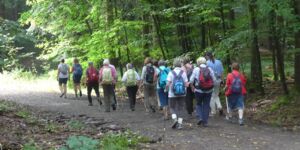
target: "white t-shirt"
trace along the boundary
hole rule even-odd
[[[186,85],[188,81],[186,73],[181,69],[182,68],[177,67],[172,71],[170,71],[167,77],[167,81],[170,82],[171,82],[168,93],[168,95],[170,98],[175,97],[183,97],[186,95],[180,96],[175,96],[173,90],[172,91],[172,86],[173,82],[172,84],[174,77],[173,72],[174,70],[177,75],[182,71],[183,71],[182,76],[185,83]]]
[[[190,78],[190,83],[193,84],[194,84],[194,81],[197,85],[198,83],[199,82],[195,80],[198,80],[200,71],[200,68],[201,67],[202,68],[204,68],[208,66],[204,64],[202,64],[198,67],[197,67],[194,69],[192,74]],[[213,71],[209,66],[208,68],[210,72],[210,74],[213,80],[214,84],[216,83],[216,78]],[[208,91],[203,91],[199,89],[195,89],[195,92],[202,93],[209,93],[213,91],[213,89],[212,89]]]
[[[68,70],[66,74],[64,74],[60,72],[59,73],[59,78],[68,78],[69,76],[69,66],[68,65],[64,63],[60,63],[58,66],[58,70],[62,70],[61,69],[63,66],[64,64],[67,69]]]

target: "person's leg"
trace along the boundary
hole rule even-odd
[[[149,90],[150,94],[149,93],[150,97],[150,108],[152,111],[153,112],[157,111],[156,110],[155,108],[157,107],[157,94],[155,86],[150,86]]]
[[[133,104],[132,109],[133,111],[135,108],[136,101],[136,97],[138,89],[138,86],[134,86],[133,89],[133,95],[132,99],[133,101],[132,106]]]
[[[63,82],[62,80],[64,79],[60,78],[59,79],[59,89],[61,93],[60,97],[62,97],[64,94],[63,87],[62,83],[63,85],[62,81]]]
[[[243,116],[244,112],[244,96],[242,95],[238,95],[237,98],[237,106],[238,110],[239,122],[240,125],[244,125],[244,120]]]
[[[219,93],[220,95],[220,86],[221,80],[220,78],[217,82],[217,84],[214,88],[215,100],[218,111],[219,110],[221,116],[223,114],[222,107],[220,100]]]
[[[112,106],[113,110],[116,110],[116,106],[115,108],[116,104],[115,102],[116,102],[115,90],[113,85],[108,85],[109,90],[108,88],[109,94],[108,95],[109,97],[108,101],[109,99],[109,105],[112,105],[113,107]]]
[[[89,104],[90,107],[92,104],[92,98],[91,94],[93,87],[93,85],[91,84],[87,84],[87,92]]]
[[[164,89],[160,88],[162,89],[158,89],[157,91],[159,98],[161,106],[163,109],[164,119],[167,119],[168,115],[168,106],[167,108],[168,104],[167,93],[164,92]]]
[[[199,123],[198,121],[198,125],[201,125],[202,123],[203,118],[202,117],[202,111],[203,103],[201,97],[201,93],[195,92],[195,96],[197,104],[196,105],[196,111]]]
[[[144,105],[147,113],[148,112],[150,111],[150,106],[149,99],[150,101],[150,96],[149,93],[150,95],[149,89],[150,91],[149,86],[150,85],[145,85],[144,83]]]
[[[188,87],[187,90],[187,94],[185,98],[185,101],[187,113],[191,115],[193,111],[193,93],[190,87]]]
[[[94,89],[97,97],[97,101],[98,101],[101,106],[102,104],[102,102],[100,96],[99,89],[99,85],[97,82],[94,86]]]
[[[203,100],[203,123],[205,126],[209,123],[208,122],[210,107],[210,102],[212,93],[203,93],[203,98],[202,96]]]
[[[110,89],[108,85],[102,85],[103,89],[104,97],[104,102],[105,110],[106,112],[110,112],[110,99],[108,98],[110,98],[109,94],[111,94]]]
[[[64,92],[64,94],[65,92],[64,97],[67,98],[67,86],[68,78],[64,78],[63,86]]]
[[[185,97],[178,97],[177,102],[177,106],[178,114],[177,112],[178,118],[178,129],[181,129],[182,128],[183,120],[184,109],[185,101]]]
[[[128,95],[129,105],[130,109],[132,109],[133,105],[133,88],[131,87],[126,87],[127,95]]]
[[[112,97],[111,105],[113,110],[116,110],[117,102],[115,90],[115,85],[112,85],[113,91],[112,89],[112,93],[113,99]]]

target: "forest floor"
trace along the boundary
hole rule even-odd
[[[113,125],[122,128],[129,129],[139,134],[147,137],[155,142],[144,149],[179,149],[224,150],[240,149],[245,150],[262,149],[279,150],[283,149],[290,150],[298,150],[300,146],[300,131],[285,131],[281,128],[252,123],[246,120],[246,126],[240,126],[236,123],[227,122],[223,117],[216,116],[209,119],[209,127],[205,128],[197,126],[195,117],[184,119],[184,129],[180,130],[174,130],[170,128],[172,121],[162,121],[162,113],[159,111],[153,114],[149,114],[145,113],[144,108],[142,104],[137,104],[136,111],[129,111],[127,101],[122,101],[123,98],[118,97],[119,102],[117,110],[109,113],[104,112],[102,105],[99,110],[99,104],[94,100],[94,106],[88,106],[86,94],[77,101],[72,94],[69,94],[67,99],[60,98],[56,81],[46,80],[26,82],[24,81],[11,80],[0,78],[0,99],[14,102],[28,106],[38,112],[44,112],[56,114],[58,113],[75,118],[79,116],[83,116],[104,122],[98,126],[98,129]],[[0,116],[0,122],[9,126],[10,124]],[[58,135],[63,137],[63,132]],[[0,135],[3,136],[3,131]]]

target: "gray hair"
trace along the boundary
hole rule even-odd
[[[103,65],[109,65],[110,64],[109,59],[105,59],[104,58]]]
[[[159,66],[166,66],[166,61],[162,60],[159,60],[158,65]]]
[[[130,63],[129,62],[126,66],[127,70],[132,69],[133,69],[133,65]]]
[[[176,67],[182,67],[182,62],[180,58],[175,58],[173,62],[173,66]]]

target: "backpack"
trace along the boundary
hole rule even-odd
[[[88,82],[93,83],[97,83],[99,80],[98,73],[97,75],[97,70],[95,68],[92,68],[88,69]]]
[[[185,83],[183,78],[182,76],[183,72],[182,69],[178,75],[177,75],[175,71],[172,71],[174,77],[173,80],[172,89],[175,96],[184,96],[186,93],[185,87]]]
[[[82,74],[82,68],[80,64],[75,64],[73,67],[74,71],[73,69],[74,72],[72,73],[76,76],[81,76]]]
[[[233,79],[233,81],[231,87],[231,93],[234,94],[241,94],[242,92],[242,82],[240,78],[240,75],[237,75],[237,76],[232,73]]]
[[[61,64],[60,69],[59,67],[59,71],[64,75],[67,75],[68,71],[68,66],[65,64]]]
[[[206,68],[200,68],[199,77],[198,82],[199,80],[199,85],[198,83],[199,89],[200,89],[204,91],[206,91],[210,90],[214,87],[213,78],[212,78],[210,73],[211,73],[208,67],[204,67]]]
[[[136,74],[134,70],[132,69],[131,69],[127,71],[126,86],[135,86],[137,84],[136,79]]]
[[[159,87],[164,89],[166,86],[167,82],[167,78],[169,71],[169,69],[167,68],[163,69],[164,70],[160,69],[159,78],[159,82],[158,83]]]
[[[145,79],[146,83],[152,84],[153,82],[154,84],[154,77],[155,71],[153,66],[147,66],[146,69],[146,75]]]
[[[112,71],[111,67],[104,67],[102,71],[102,83],[105,84],[112,84],[113,82]]]

